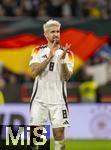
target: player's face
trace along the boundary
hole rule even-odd
[[[46,37],[49,42],[52,43],[53,43],[55,40],[58,45],[60,41],[60,28],[56,26],[53,26],[49,28],[45,34]]]

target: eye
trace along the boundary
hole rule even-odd
[[[52,33],[54,33],[54,31],[49,32]]]

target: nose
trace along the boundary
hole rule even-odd
[[[54,35],[56,37],[58,37],[58,32],[55,32]]]

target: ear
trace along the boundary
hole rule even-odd
[[[46,39],[47,37],[46,32],[44,32],[44,35]]]

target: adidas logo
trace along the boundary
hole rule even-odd
[[[43,55],[42,58],[47,58],[47,55]]]
[[[66,119],[65,122],[62,124],[66,125],[64,124],[69,124],[69,123]]]

